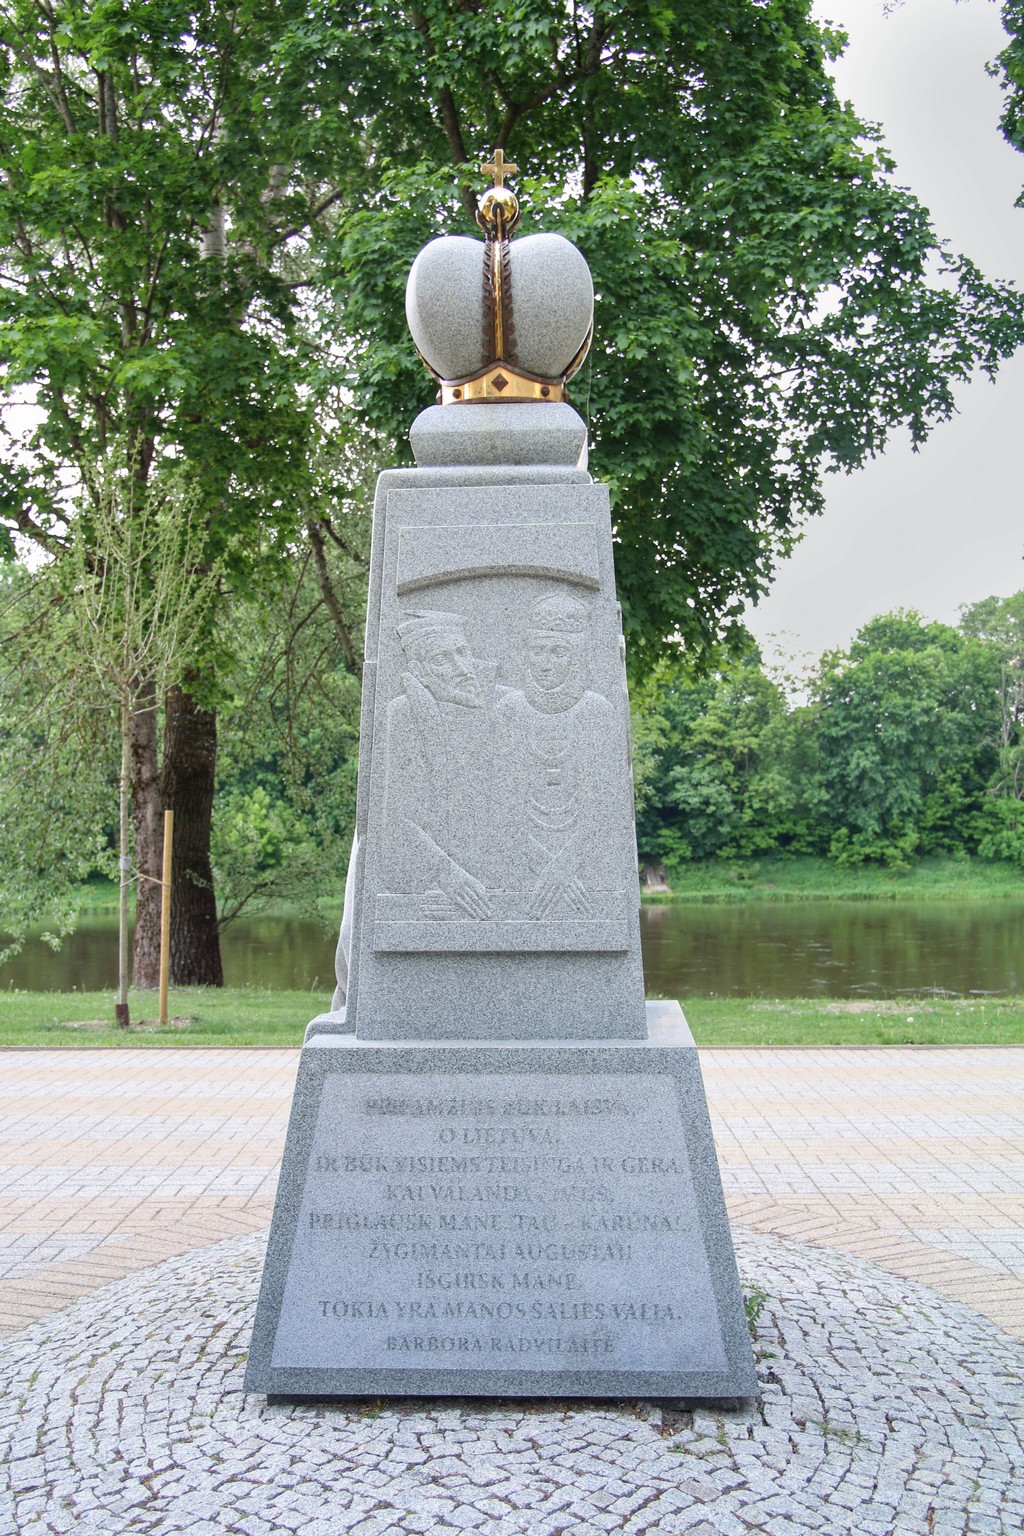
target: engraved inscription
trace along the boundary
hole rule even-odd
[[[377,1075],[328,1077],[323,1092],[274,1353],[274,1365],[376,1367],[406,1356],[466,1356],[481,1371],[511,1355],[527,1360],[531,1369],[564,1369],[568,1361],[601,1358],[609,1368],[628,1370],[719,1369],[724,1357],[674,1085],[664,1077],[488,1076],[458,1079],[418,1075],[406,1092]],[[647,1149],[636,1138],[657,1124],[662,1145]]]

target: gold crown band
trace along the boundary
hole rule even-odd
[[[545,379],[525,373],[499,362],[490,364],[480,372],[470,377],[452,381],[440,380],[440,402],[444,404],[507,401],[540,401],[549,402],[564,401],[568,398],[563,380]]]

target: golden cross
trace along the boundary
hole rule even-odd
[[[504,185],[504,175],[516,175],[519,167],[511,162],[506,162],[502,148],[497,148],[494,152],[492,161],[484,164],[480,168],[483,173],[491,176],[495,187],[501,189]]]

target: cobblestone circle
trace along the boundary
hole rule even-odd
[[[755,1341],[764,1400],[730,1410],[675,1411],[652,1404],[408,1402],[285,1405],[242,1394],[240,1385],[266,1236],[235,1238],[135,1274],[12,1336],[0,1346],[0,1450],[12,1446],[0,1482],[0,1531],[32,1536],[187,1532],[191,1536],[412,1536],[486,1529],[487,1536],[595,1536],[610,1531],[632,1536],[805,1536],[1018,1536],[1024,1528],[1024,1348],[970,1309],[865,1263],[804,1245],[735,1232],[744,1289],[765,1293]]]

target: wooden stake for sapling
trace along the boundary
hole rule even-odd
[[[171,890],[173,831],[173,809],[167,808],[164,813],[161,921],[160,979],[159,988],[159,1025],[166,1025],[168,1014],[168,994],[170,951]]]
[[[119,909],[118,936],[118,1000],[115,1006],[115,1022],[118,1027],[127,1029],[130,1025],[130,1014],[128,998],[129,949],[128,940],[128,901],[131,876],[131,860],[128,852],[130,747],[127,725],[127,705],[123,705],[122,722],[122,755],[119,788]]]

